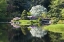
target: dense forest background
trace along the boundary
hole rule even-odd
[[[48,13],[46,15],[42,15],[45,16],[45,18],[51,18],[51,20],[54,20],[52,24],[63,23],[63,20],[64,20],[64,0],[61,0],[61,1],[60,0],[0,0],[0,22],[10,22],[11,19],[13,19],[14,17],[17,17],[17,16],[20,17],[21,16],[21,18],[23,18],[23,19],[27,19],[24,17],[23,17],[28,15],[27,12],[29,12],[29,10],[31,9],[31,7],[36,5],[42,5],[47,8]],[[10,24],[5,24],[5,23],[2,24],[0,23],[0,42],[64,42],[63,40],[60,39],[61,35],[57,33],[54,33],[54,32],[48,32],[48,34],[44,37],[43,38],[32,38],[28,40],[25,39],[27,38],[28,35],[28,33],[26,33],[26,31],[28,32],[27,29],[13,29],[13,27]],[[26,11],[23,11],[23,10],[26,10]],[[22,28],[25,28],[25,27],[22,27]],[[24,16],[22,14],[24,14]],[[26,30],[26,31],[25,31]]]

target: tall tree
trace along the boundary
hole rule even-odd
[[[7,15],[6,13],[7,9],[6,11],[7,5],[7,4],[6,0],[0,0],[0,18],[6,18],[6,14]]]
[[[26,10],[24,10],[21,15],[21,19],[27,19],[27,17],[28,15]]]
[[[54,18],[58,19],[58,21],[55,22],[58,22],[59,20],[60,18],[61,20],[62,16],[61,12],[64,6],[64,1],[63,0],[59,1],[61,0],[51,0],[50,3],[52,4],[49,5],[50,9],[48,13],[49,14],[51,15],[51,19],[52,18],[56,17]]]
[[[24,20],[29,19],[27,17],[28,15],[26,10],[24,10],[21,15],[21,19]],[[21,26],[21,29],[24,35],[26,35],[28,32],[27,26]]]

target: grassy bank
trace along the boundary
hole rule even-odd
[[[48,31],[60,33],[64,33],[64,24],[55,24],[53,25],[45,26],[44,29]]]

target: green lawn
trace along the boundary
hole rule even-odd
[[[31,25],[31,21],[27,20],[19,20],[21,26],[22,25]]]
[[[44,29],[52,32],[63,33],[64,33],[64,24],[55,24],[53,25],[45,26]]]
[[[28,25],[35,24],[39,21],[35,20],[19,20],[21,26],[22,25]]]
[[[59,38],[64,40],[64,24],[57,24],[53,25],[45,26],[44,29],[48,31],[57,33],[61,33],[61,38]]]

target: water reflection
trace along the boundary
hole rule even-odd
[[[43,34],[46,34],[48,33],[43,30],[38,28],[41,28],[37,26],[32,26],[28,27],[31,28],[30,32],[31,30],[31,35],[29,32],[27,35],[25,35],[23,34],[20,28],[14,29],[13,30],[14,27],[10,25],[14,25],[15,27],[14,23],[12,24],[7,23],[8,24],[4,23],[2,24],[0,24],[1,28],[6,30],[7,32],[6,31],[8,38],[6,38],[10,41],[8,42],[29,42],[27,41],[33,42],[29,40],[32,39],[36,39],[34,38],[38,39],[39,36],[40,37],[44,35]],[[36,32],[36,37],[31,36],[32,32],[33,33],[32,31],[35,30],[36,30],[34,34],[35,34]],[[11,20],[11,23],[14,21],[12,20]],[[39,35],[37,37],[37,35],[38,33]],[[39,39],[43,39],[42,40],[44,39],[40,38]],[[41,36],[40,34],[41,34],[42,34]],[[17,24],[18,24],[18,23],[17,22]],[[47,35],[45,35],[45,36],[46,36]],[[43,38],[44,38],[45,37],[43,37]]]

